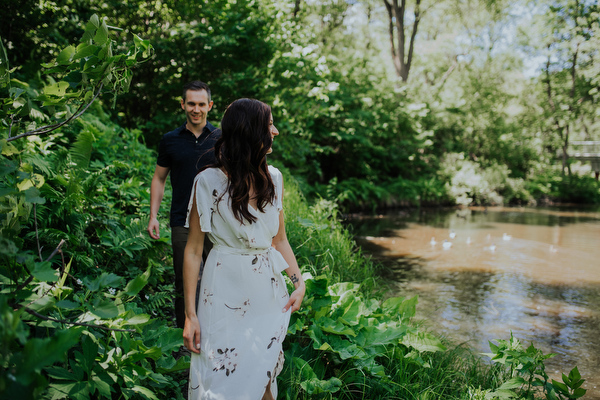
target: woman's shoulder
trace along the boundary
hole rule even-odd
[[[216,167],[209,167],[199,172],[196,176],[196,178],[201,177],[205,178],[220,177],[224,176],[223,172],[220,168]]]
[[[220,182],[225,179],[226,181],[226,177],[220,168],[211,167],[203,170],[196,175],[195,181],[200,182],[205,182],[210,184]]]
[[[271,165],[268,165],[268,169],[272,179],[281,179],[282,175],[282,174],[279,169]]]

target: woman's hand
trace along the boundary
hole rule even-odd
[[[201,332],[199,322],[197,316],[192,317],[186,317],[183,333],[184,343],[185,347],[189,349],[192,352],[199,354],[200,352],[200,346]]]
[[[304,282],[302,281],[291,294],[289,300],[283,309],[284,314],[291,306],[291,312],[295,312],[295,311],[299,310],[304,297],[306,288]]]

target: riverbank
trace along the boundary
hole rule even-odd
[[[361,217],[349,222],[363,251],[385,265],[382,275],[392,282],[391,293],[419,296],[419,317],[435,331],[456,341],[468,343],[476,352],[489,352],[488,340],[508,337],[512,331],[524,344],[532,343],[547,353],[558,354],[546,362],[548,374],[556,380],[576,365],[587,380],[583,387],[589,390],[585,399],[600,398],[598,376],[600,347],[595,330],[600,320],[598,291],[600,280],[596,266],[598,257],[597,239],[600,235],[600,214],[597,208],[574,209],[564,206],[560,208],[470,208],[462,211],[454,209],[409,211]]]

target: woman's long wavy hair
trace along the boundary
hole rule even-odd
[[[256,217],[249,212],[250,192],[252,188],[257,202],[258,211],[262,212],[267,204],[273,204],[275,196],[275,189],[268,168],[266,157],[268,151],[272,145],[272,137],[269,129],[271,114],[271,108],[266,104],[254,99],[243,98],[235,101],[226,109],[221,124],[222,135],[215,145],[216,166],[224,169],[229,178],[228,191],[231,201],[231,207],[234,215],[242,224],[246,220],[252,223],[256,221]]]

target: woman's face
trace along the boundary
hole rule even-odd
[[[273,117],[271,113],[270,117],[269,126],[269,132],[273,140],[275,138],[275,136],[279,135],[279,132],[275,126],[273,122]],[[267,155],[268,154],[272,153],[272,147],[267,151]]]

